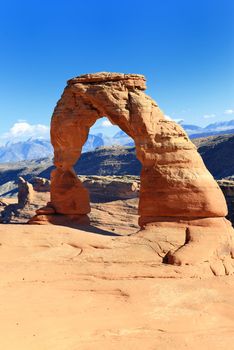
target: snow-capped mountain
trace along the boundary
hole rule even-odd
[[[50,141],[41,139],[29,139],[26,141],[22,141],[14,143],[9,142],[4,146],[0,146],[0,163],[9,162],[14,162],[18,161],[35,159],[47,157],[51,156],[53,151]]]
[[[230,120],[232,121],[226,121],[218,122],[210,124],[205,127],[201,127],[197,125],[181,123],[180,124],[190,137],[190,138],[203,137],[220,134],[229,134],[234,133],[234,120]],[[134,141],[123,131],[121,130],[113,136],[113,143],[111,144],[118,144],[127,146],[129,145],[130,146],[134,145]]]
[[[25,141],[16,142],[16,143],[11,142],[7,142],[5,146],[0,146],[0,163],[17,162],[17,161],[37,159],[53,156],[53,148],[49,140],[39,139],[34,139],[32,138]],[[123,132],[121,131],[122,134],[118,133],[120,135],[114,135],[114,137],[109,137],[101,133],[95,135],[90,133],[87,140],[83,147],[82,152],[86,152],[94,150],[99,147],[106,146],[117,145],[121,145],[126,146],[134,144],[133,140]]]
[[[86,142],[83,147],[82,151],[85,152],[93,150],[98,147],[104,146],[104,142],[102,134],[92,135],[94,134],[89,134]]]
[[[204,129],[199,126],[190,124],[188,124],[180,123],[180,124],[187,133],[188,134],[198,133]]]
[[[134,142],[133,139],[128,136],[124,131],[120,130],[120,131],[116,133],[113,137],[113,143],[116,144],[124,146],[134,146]]]
[[[229,120],[231,121],[224,121],[213,123],[210,124],[203,128],[195,125],[189,125],[181,123],[181,125],[191,138],[204,137],[221,134],[229,134],[234,133],[234,120]]]
[[[229,120],[231,121],[226,121],[218,122],[210,124],[203,129],[205,130],[220,131],[224,131],[232,129],[234,129],[234,120]]]
[[[25,160],[39,159],[53,156],[53,148],[49,140],[41,139],[35,139],[31,138],[26,141],[14,142],[9,142],[4,146],[0,146],[0,163],[15,162]],[[125,146],[134,146],[134,142],[124,131],[120,130],[112,137],[104,135],[103,133],[93,134],[89,134],[88,139],[83,147],[82,152],[88,152],[94,150],[99,147],[116,145]],[[191,138],[207,137],[211,135],[228,134],[234,133],[234,120],[227,121],[210,124],[203,128],[199,126],[190,124],[185,124],[181,123],[181,125]]]

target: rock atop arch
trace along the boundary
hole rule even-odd
[[[51,175],[51,205],[59,215],[85,217],[90,211],[89,194],[75,174],[73,166],[80,156],[82,147],[87,139],[90,127],[101,117],[107,116],[112,123],[117,125],[135,141],[137,156],[142,165],[139,210],[139,222],[141,229],[137,235],[160,243],[162,259],[173,264],[191,264],[198,263],[212,259],[220,260],[225,255],[230,257],[232,228],[229,222],[224,218],[227,214],[227,206],[223,195],[216,182],[206,168],[195,147],[181,126],[172,121],[166,119],[155,101],[145,94],[145,79],[144,75],[111,73],[99,73],[82,75],[70,80],[55,108],[51,123],[51,139],[54,149],[54,163],[56,168]],[[174,252],[170,252],[165,244],[174,234],[181,237],[181,246],[175,246]]]

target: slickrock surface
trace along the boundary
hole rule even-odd
[[[157,261],[157,247],[152,242],[135,237],[124,237],[100,235],[90,232],[58,226],[0,225],[0,343],[2,349],[13,350],[105,350],[140,350],[171,349],[188,350],[221,350],[232,349],[234,341],[234,280],[232,276],[219,277],[213,278],[209,265],[198,267],[165,265]],[[205,277],[198,277],[202,272]]]
[[[113,124],[117,125],[135,140],[137,156],[142,165],[140,194],[139,199],[139,224],[142,229],[138,236],[146,235],[148,231],[147,227],[155,233],[153,239],[156,243],[162,231],[167,232],[173,229],[175,234],[185,237],[180,247],[175,252],[163,250],[162,258],[172,264],[180,265],[189,264],[199,264],[215,256],[221,261],[225,260],[224,255],[230,260],[232,255],[233,245],[232,241],[233,231],[230,224],[225,218],[227,214],[227,206],[222,192],[212,176],[206,168],[194,145],[189,139],[184,130],[176,123],[165,118],[155,101],[145,94],[145,79],[143,75],[112,73],[103,72],[94,74],[87,74],[70,80],[55,108],[51,122],[51,141],[54,148],[54,162],[56,169],[51,172],[51,202],[48,207],[53,207],[56,213],[53,217],[38,216],[31,221],[40,222],[61,223],[61,215],[64,215],[64,223],[73,220],[75,224],[87,222],[90,209],[89,194],[76,175],[73,167],[80,156],[82,147],[86,141],[91,126],[102,116],[107,116]]]

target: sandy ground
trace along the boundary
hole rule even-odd
[[[1,350],[91,350],[96,349],[120,350],[195,349],[232,349],[234,342],[234,276],[202,278],[195,274],[187,274],[182,268],[155,263],[155,253],[151,247],[133,238],[130,242],[128,237],[120,237],[55,226],[5,225],[0,225],[0,338]]]

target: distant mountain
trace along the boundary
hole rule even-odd
[[[83,153],[74,168],[77,174],[82,175],[139,175],[141,170],[141,165],[136,156],[134,147],[113,146],[98,148],[93,151]],[[230,177],[234,175],[234,133],[233,135],[213,136],[205,138],[200,138],[193,141],[202,157],[207,168],[216,179],[221,179],[226,177]],[[13,163],[0,164],[0,196],[10,196],[15,194],[17,190],[17,181],[19,176],[22,176],[29,181],[36,176],[49,178],[52,169],[54,169],[51,157],[38,160],[29,160]]]
[[[114,144],[118,144],[124,146],[134,146],[134,142],[132,138],[127,135],[124,131],[120,130],[120,131],[116,133],[113,137],[113,140]]]
[[[195,125],[184,124],[182,123],[180,124],[192,139],[194,138],[211,136],[214,135],[233,134],[234,132],[234,120],[230,120],[232,121],[223,121],[210,124],[203,128]]]
[[[184,124],[182,123],[180,124],[183,128],[188,134],[189,135],[193,133],[198,132],[198,133],[204,129],[196,125],[188,124]]]
[[[113,137],[113,138],[117,138],[117,139],[122,137],[126,137],[128,135],[122,130],[118,131]]]
[[[89,134],[88,139],[82,149],[82,153],[87,152],[93,151],[97,148],[105,146],[134,146],[134,141],[123,131],[121,130],[118,132],[112,137],[107,136],[102,133],[94,134]]]
[[[205,130],[220,131],[224,131],[232,129],[234,129],[234,120],[232,120],[228,121],[218,122],[210,124],[203,129]]]
[[[183,123],[180,124],[186,132],[190,137],[191,138],[205,137],[214,135],[233,134],[234,132],[234,120],[230,120],[232,121],[219,122],[211,124],[203,128],[199,126],[191,124],[187,124]],[[121,130],[113,136],[113,138],[112,145],[117,144],[124,146],[134,146],[134,141],[123,131]]]
[[[39,159],[53,156],[53,149],[49,140],[37,139],[28,139],[30,140],[15,143],[9,142],[4,146],[0,146],[0,163],[15,162],[25,160]],[[107,136],[102,133],[94,134],[89,134],[88,138],[82,149],[82,153],[89,152],[101,147],[117,145],[122,146],[134,146],[134,141],[123,131],[121,130],[112,137]],[[192,139],[201,137],[205,137],[213,135],[232,134],[234,133],[234,120],[214,123],[203,128],[192,124],[180,124]]]
[[[203,128],[199,126],[191,124],[187,124],[183,123],[180,124],[186,132],[190,137],[191,138],[205,137],[214,135],[233,134],[234,132],[234,120],[230,120],[232,121],[217,122],[209,125]],[[124,146],[134,146],[134,142],[124,131],[120,130],[119,132],[114,135],[112,141],[112,145],[118,144]]]
[[[26,160],[38,159],[46,157],[52,157],[53,153],[53,148],[49,140],[39,139],[28,139],[30,140],[13,143],[14,142],[9,142],[4,146],[0,146],[0,163],[15,162],[19,161]],[[112,137],[109,137],[101,133],[97,134],[89,134],[87,140],[82,149],[82,153],[92,151],[99,147],[116,145],[125,146],[133,146],[134,142],[129,136],[122,131],[120,131]]]
[[[94,150],[96,151],[83,153],[75,166],[75,170],[77,174],[84,175],[140,175],[141,163],[136,159],[134,147],[113,146],[111,147],[106,147]],[[212,136],[204,138],[194,139],[193,142],[197,147],[200,154],[201,155],[206,166],[211,173],[216,179],[220,179],[234,175],[234,134],[230,135],[226,135]],[[53,170],[51,166],[39,175],[45,177],[49,177],[50,171]]]
[[[219,131],[209,131],[205,132],[203,128],[203,132],[191,134],[189,135],[191,139],[195,139],[201,137],[205,137],[214,136],[223,135],[234,134],[234,128],[232,129],[225,130]]]
[[[82,149],[83,152],[91,151],[97,148],[98,147],[104,146],[105,143],[104,142],[102,134],[95,135],[91,134],[89,134],[86,142]]]
[[[1,146],[0,149],[0,163],[7,162],[14,162],[24,160],[29,160],[52,156],[53,152],[52,146],[51,144],[48,140],[38,139],[28,139],[30,140],[14,143],[8,142],[5,146]]]

